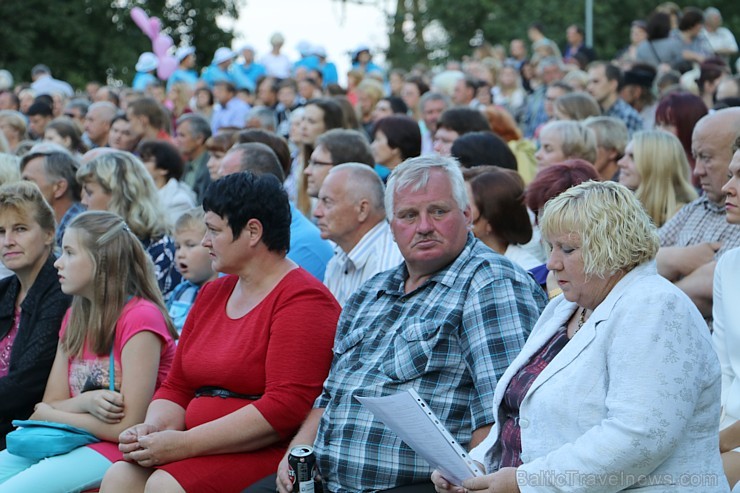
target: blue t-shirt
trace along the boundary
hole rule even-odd
[[[198,80],[198,74],[195,70],[191,70],[177,69],[172,74],[168,80],[167,85],[167,91],[169,91],[175,83],[182,82],[187,84],[192,87],[194,87]]]
[[[150,73],[137,72],[133,80],[132,85],[132,89],[139,91],[144,91],[148,85],[154,82],[157,82],[158,80],[155,76]]]
[[[169,299],[165,305],[179,335],[187,318],[189,312],[201,287],[188,280],[184,280],[178,284],[172,292]]]
[[[312,223],[291,203],[291,213],[292,217],[290,229],[290,248],[287,257],[323,282],[326,265],[333,255],[333,248],[329,242],[321,238],[319,229]]]

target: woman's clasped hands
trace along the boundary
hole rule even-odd
[[[444,478],[440,472],[436,470],[431,474],[431,479],[435,486],[436,491],[440,493],[461,493],[476,492],[501,493],[519,493],[519,488],[517,482],[517,469],[513,467],[505,467],[491,474],[472,478],[465,480],[461,486],[457,486],[452,484]]]

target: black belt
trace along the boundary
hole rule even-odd
[[[204,386],[195,391],[195,398],[205,397],[235,398],[249,400],[257,400],[261,398],[262,394],[254,395],[242,394],[233,392],[223,388],[211,386]]]

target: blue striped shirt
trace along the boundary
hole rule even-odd
[[[469,444],[473,430],[492,424],[496,420],[490,405],[498,379],[520,350],[546,302],[544,293],[524,270],[490,249],[469,234],[465,247],[454,261],[412,292],[404,293],[404,285],[408,275],[405,264],[377,275],[364,284],[346,303],[338,323],[332,367],[323,391],[313,407],[325,408],[314,445],[321,474],[331,492],[383,490],[428,480],[432,468],[360,405],[355,396],[380,397],[414,387],[463,446]]]

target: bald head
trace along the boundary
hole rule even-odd
[[[113,119],[118,110],[112,103],[106,101],[102,101],[91,104],[88,109],[84,122],[84,128],[85,132],[93,143],[97,146],[103,146],[107,145],[109,133]]]
[[[314,211],[322,238],[332,240],[346,252],[350,252],[365,234],[385,219],[384,200],[384,185],[376,172],[365,164],[359,163],[346,163],[331,168],[323,182],[318,195],[319,201]]]
[[[276,154],[270,147],[261,143],[251,142],[233,146],[222,160],[219,170],[219,175],[222,176],[239,172],[249,171],[256,175],[271,174],[275,176],[282,183],[285,177]]]
[[[340,182],[352,200],[358,201],[363,199],[367,200],[373,209],[385,217],[384,202],[384,197],[385,187],[381,179],[375,170],[363,163],[351,162],[335,166],[329,172],[327,177],[332,176],[332,180],[336,180]]]
[[[694,173],[699,179],[702,188],[709,200],[717,204],[723,204],[725,195],[721,190],[727,178],[729,164],[732,158],[732,148],[740,126],[740,108],[735,107],[722,110],[706,115],[696,124],[692,137],[692,152],[696,161]]]

